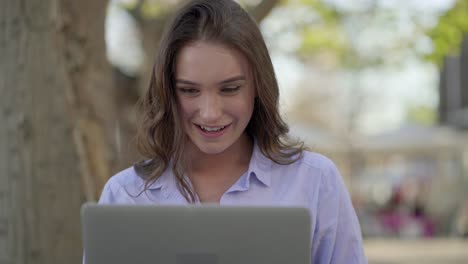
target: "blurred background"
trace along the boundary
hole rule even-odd
[[[292,136],[302,138],[312,150],[327,155],[336,162],[348,187],[360,221],[369,263],[468,263],[468,0],[238,0],[258,22],[269,48],[281,89],[281,112],[290,125]],[[27,263],[80,263],[82,254],[80,234],[79,210],[82,203],[97,200],[104,184],[111,175],[139,160],[134,144],[137,116],[135,104],[148,85],[149,75],[165,22],[168,17],[183,0],[117,0],[101,1],[45,0],[27,1],[7,0],[0,3],[0,264]]]

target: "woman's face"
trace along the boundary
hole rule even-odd
[[[221,153],[238,142],[245,130],[251,118],[254,107],[255,90],[253,86],[246,58],[238,51],[222,45],[203,41],[198,41],[187,45],[180,50],[176,63],[176,91],[179,108],[181,112],[184,131],[193,144],[202,152],[208,154],[217,154]]]

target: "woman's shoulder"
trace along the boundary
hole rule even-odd
[[[139,190],[141,190],[144,185],[144,180],[138,175],[133,166],[132,166],[117,173],[108,179],[102,191],[99,201],[99,203],[104,204],[131,204],[135,202],[132,196],[134,194],[138,194]]]
[[[329,173],[337,170],[335,163],[331,159],[326,156],[322,154],[305,149],[304,149],[287,158],[287,162],[284,163],[275,161],[275,160],[270,158],[264,157],[264,160],[268,160],[267,164],[271,164],[270,170],[276,170],[292,172],[296,171],[301,173],[295,173],[293,174],[300,175],[314,175],[312,176],[317,177],[321,174]]]
[[[104,188],[104,189],[109,188],[113,190],[116,190],[122,188],[122,187],[126,188],[140,185],[143,183],[144,185],[144,180],[139,176],[135,170],[134,166],[131,166],[117,173],[109,178]]]
[[[299,162],[301,166],[313,171],[319,173],[320,185],[326,189],[330,189],[331,190],[335,189],[341,185],[343,180],[341,175],[334,161],[328,157],[322,154],[306,150],[302,151],[302,157],[296,162]],[[311,175],[316,175],[315,173],[311,173]]]
[[[327,170],[332,169],[336,167],[335,163],[328,157],[322,154],[315,152],[307,150],[303,150],[300,157],[297,162],[303,166],[307,166],[311,168],[322,170]]]

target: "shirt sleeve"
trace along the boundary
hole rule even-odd
[[[103,188],[101,195],[99,199],[98,204],[135,204],[135,200],[131,198],[131,192],[130,195],[126,187],[122,185],[119,181],[114,178],[110,178]]]
[[[330,160],[330,164],[326,168],[322,170],[321,181],[319,192],[319,197],[318,208],[313,236],[312,249],[312,263],[317,264],[358,264],[367,263],[367,259],[364,253],[360,226],[348,192],[338,171],[335,165]]]
[[[109,180],[105,185],[101,193],[101,195],[98,201],[99,204],[112,204],[116,202],[116,200],[113,188],[110,187],[113,185],[113,184],[111,180]]]

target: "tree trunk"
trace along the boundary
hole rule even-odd
[[[66,90],[66,95],[71,117],[74,121],[74,139],[78,154],[84,183],[84,192],[88,200],[96,200],[104,184],[110,176],[123,167],[119,165],[117,148],[119,144],[118,129],[118,111],[119,107],[116,103],[116,91],[113,85],[112,72],[105,56],[104,23],[107,3],[103,1],[84,0],[80,1],[68,0],[62,0],[58,6],[59,17],[56,22],[56,39],[60,51],[60,55],[69,84]]]
[[[104,29],[105,1],[65,1],[43,0],[27,1],[5,0],[0,9],[0,121],[1,125],[0,132],[0,264],[23,264],[80,263],[82,251],[80,236],[80,217],[79,210],[85,195],[90,201],[96,198],[103,183],[111,173],[110,164],[115,161],[108,136],[114,129],[115,104],[113,98],[110,69],[105,60],[104,43]]]

